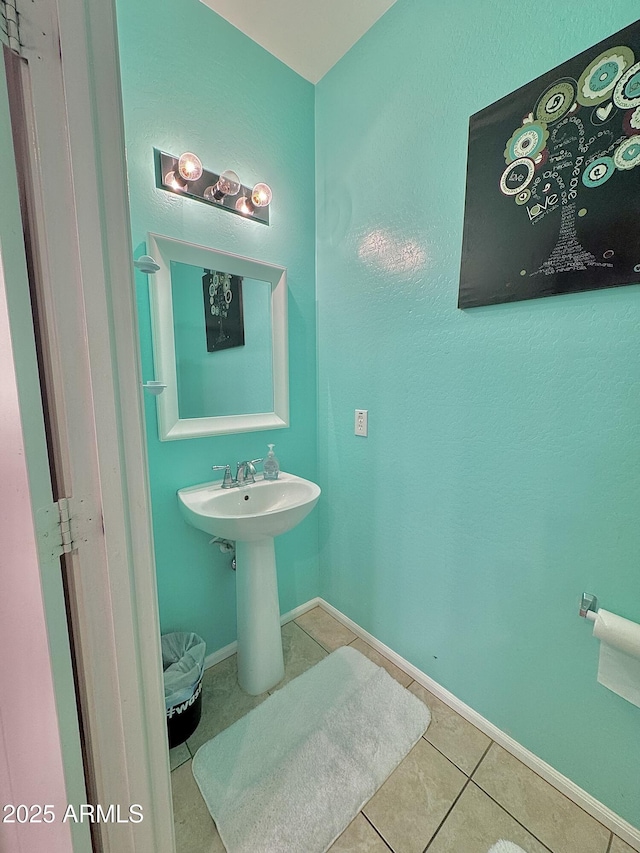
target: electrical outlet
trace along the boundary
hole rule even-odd
[[[355,409],[355,435],[367,437],[368,433],[368,410],[361,410]]]

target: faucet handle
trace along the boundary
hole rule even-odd
[[[249,482],[255,482],[255,476],[257,473],[255,466],[264,460],[262,458],[258,458],[243,463],[244,467],[245,475]]]
[[[212,470],[224,470],[224,475],[222,485],[222,489],[230,488],[234,485],[231,473],[230,465],[228,464],[226,465],[212,466]]]

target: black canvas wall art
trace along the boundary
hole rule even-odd
[[[640,29],[639,21],[478,113],[470,118],[464,233],[458,306],[463,308],[640,283]]]
[[[212,352],[245,345],[242,293],[242,277],[223,272],[204,269],[203,286],[207,351]]]

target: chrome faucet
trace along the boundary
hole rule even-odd
[[[248,460],[237,463],[236,479],[235,484],[239,486],[246,484],[251,484],[255,482],[256,469],[255,465],[263,461],[262,459],[255,459],[250,461]]]
[[[247,460],[237,463],[237,469],[235,479],[231,475],[230,465],[220,465],[212,466],[212,470],[224,470],[223,481],[221,485],[221,489],[229,489],[238,486],[255,483],[256,470],[255,465],[263,461],[262,459],[255,459],[251,461]]]

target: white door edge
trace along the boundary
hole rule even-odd
[[[38,236],[52,326],[51,334],[56,413],[68,450],[63,462],[66,491],[84,509],[82,532],[71,555],[72,589],[76,614],[74,632],[79,633],[78,681],[83,701],[94,795],[103,808],[118,802],[126,815],[127,805],[142,804],[143,821],[124,824],[105,822],[93,826],[105,853],[175,853],[161,661],[158,610],[149,503],[130,234],[114,6],[112,0],[45,0],[37,4],[20,0],[23,53],[29,64],[35,135],[33,158],[41,208]]]

